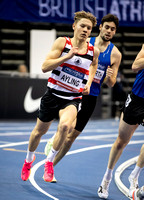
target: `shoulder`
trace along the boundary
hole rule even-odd
[[[121,59],[122,55],[122,54],[116,46],[114,44],[114,46],[112,50],[112,56],[111,54],[112,58],[114,56],[117,58]]]
[[[58,37],[55,41],[53,47],[53,49],[61,49],[61,51],[64,47],[66,42],[66,38],[64,37]]]
[[[61,44],[59,43],[65,44],[66,42],[66,38],[64,37],[58,37],[55,41],[55,43]]]

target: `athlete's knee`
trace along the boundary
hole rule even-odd
[[[120,150],[124,148],[126,147],[124,146],[126,146],[128,142],[123,139],[119,137],[118,137],[115,143],[117,149]]]
[[[43,134],[44,133],[40,130],[35,128],[32,132],[32,135],[36,138],[40,138]]]
[[[69,130],[71,126],[66,122],[61,122],[58,127],[59,132],[63,132],[61,133],[65,132],[69,132]]]

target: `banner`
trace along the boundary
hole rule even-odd
[[[73,23],[73,18],[75,12],[83,10],[88,11],[94,14],[97,18],[99,24],[102,17],[107,14],[110,13],[115,15],[119,18],[120,22],[120,26],[139,26],[144,27],[144,0],[22,0],[0,0],[0,19],[7,20],[18,21],[33,22],[37,22],[60,23]]]

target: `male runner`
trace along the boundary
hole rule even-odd
[[[112,175],[114,167],[121,155],[123,151],[123,150],[130,140],[135,131],[140,124],[144,125],[144,43],[142,47],[142,48],[138,54],[132,66],[132,70],[137,73],[135,81],[133,85],[132,92],[128,96],[124,106],[119,125],[119,134],[111,149],[110,153],[109,158],[107,169],[104,175],[101,185],[98,190],[98,196],[102,198],[107,199],[107,198],[109,194],[108,192],[110,183],[112,179]],[[129,192],[129,196],[132,197],[132,192],[138,188],[138,179],[140,172],[144,166],[144,145],[142,145],[141,151],[138,160],[134,169],[130,175],[129,178],[130,185]]]
[[[110,42],[116,33],[117,28],[119,23],[119,21],[117,17],[111,14],[108,14],[102,18],[101,23],[99,27],[100,32],[98,36],[97,37],[93,37],[88,39],[92,45],[99,48],[100,52],[100,54],[98,60],[98,67],[93,81],[90,90],[90,94],[88,95],[83,95],[82,102],[82,108],[78,113],[77,117],[77,121],[75,129],[70,133],[67,135],[66,139],[63,144],[54,160],[54,165],[56,165],[69,150],[72,144],[75,140],[80,134],[83,130],[91,116],[93,112],[96,105],[97,97],[100,93],[100,87],[104,80],[109,87],[113,87],[116,82],[116,79],[119,67],[121,61],[121,57],[122,57],[120,52],[114,44]],[[45,154],[48,155],[50,149],[53,142],[53,136],[48,142],[45,148]],[[54,182],[56,181],[55,179]]]
[[[30,170],[35,157],[34,153],[40,141],[42,135],[47,132],[53,120],[59,115],[59,122],[56,135],[54,140],[53,147],[49,155],[46,159],[45,163],[44,180],[50,183],[54,176],[53,161],[60,148],[65,140],[67,134],[75,127],[76,121],[77,113],[80,109],[81,105],[82,94],[89,94],[91,84],[97,69],[98,58],[99,54],[99,50],[91,45],[85,40],[90,36],[92,29],[96,24],[96,20],[95,16],[88,12],[81,11],[75,13],[74,21],[73,25],[74,35],[72,38],[60,37],[55,41],[52,48],[42,66],[42,70],[44,73],[52,70],[51,76],[48,80],[47,90],[41,100],[40,108],[38,114],[37,123],[30,136],[28,149],[26,158],[22,169],[21,178],[25,181],[29,178],[30,174]]]

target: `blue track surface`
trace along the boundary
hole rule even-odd
[[[36,159],[34,163],[35,173],[32,177],[36,185],[34,185],[29,181],[25,182],[21,180],[21,170],[25,157],[30,133],[36,122],[0,122],[0,158],[1,162],[0,169],[0,200],[24,200],[28,199],[33,200],[53,199],[68,200],[95,200],[99,199],[97,195],[97,190],[101,182],[103,176],[106,169],[110,148],[117,136],[119,122],[113,120],[105,120],[89,121],[85,129],[73,145],[70,151],[71,153],[65,156],[61,162],[55,167],[55,176],[58,181],[56,184],[44,182],[42,178],[44,170],[44,166],[43,162],[45,158],[43,152],[47,139],[51,137],[55,132],[57,128],[57,120],[52,124],[48,133],[43,136],[40,144],[36,152]],[[116,165],[114,173],[118,166],[127,160],[138,155],[142,144],[136,144],[129,144],[125,149],[120,159]],[[124,194],[119,191],[113,179],[110,188],[109,200],[124,200],[128,199]],[[132,165],[122,173],[121,178],[122,182],[129,188],[128,177],[134,166]],[[140,126],[135,133],[131,141],[136,141],[143,140],[144,127]],[[139,180],[140,186],[144,184],[143,178],[144,171],[142,170]],[[51,197],[47,195],[53,195]]]

